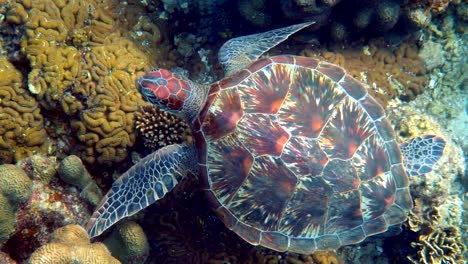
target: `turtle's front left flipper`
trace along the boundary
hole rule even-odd
[[[113,183],[112,187],[96,209],[88,223],[87,228],[90,237],[94,237],[99,235],[111,226],[123,218],[134,214],[160,199],[178,183],[190,172],[195,173],[197,165],[195,147],[192,145],[170,145],[150,154],[141,160],[121,176],[118,180]]]

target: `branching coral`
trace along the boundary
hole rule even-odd
[[[120,262],[112,256],[103,243],[90,243],[86,230],[78,225],[67,225],[56,230],[52,233],[50,243],[44,245],[35,251],[31,256],[28,263],[34,264],[51,263],[63,264],[70,263],[84,264],[89,263],[118,264]]]
[[[411,44],[404,44],[396,48],[387,47],[378,41],[373,41],[367,46],[343,49],[339,48],[316,50],[310,50],[306,49],[301,52],[301,55],[319,58],[329,62],[337,64],[343,67],[353,76],[368,84],[371,88],[369,92],[385,107],[388,100],[398,97],[405,100],[413,100],[417,95],[422,93],[427,82],[425,75],[426,71],[421,60],[418,56],[416,46]]]
[[[466,263],[466,259],[464,259],[463,255],[466,250],[466,247],[463,243],[460,235],[458,231],[455,227],[446,227],[448,228],[437,229],[426,235],[419,235],[419,242],[413,242],[412,246],[418,249],[418,259],[408,258],[413,263],[418,263],[429,264],[436,263],[447,264],[451,263],[458,264]]]
[[[28,92],[23,85],[22,74],[4,57],[0,55],[0,163],[11,163],[21,159],[28,155],[38,151],[46,151],[47,147],[47,134],[43,124],[43,117],[36,101]]]
[[[190,129],[187,123],[180,118],[165,111],[163,111],[158,108],[149,105],[141,108],[136,115],[136,128],[142,138],[144,145],[150,150],[154,150],[169,145],[183,142],[189,140]]]
[[[43,107],[51,111],[59,111],[71,119],[70,124],[81,144],[77,149],[77,154],[90,163],[97,161],[101,163],[109,163],[123,160],[127,155],[127,149],[135,143],[134,122],[134,113],[143,101],[135,86],[136,78],[149,69],[151,64],[147,56],[125,35],[125,31],[120,28],[113,10],[109,8],[111,1],[98,1],[92,0],[60,2],[55,0],[33,1],[22,0],[12,4],[7,15],[7,22],[12,23],[23,24],[27,30],[22,49],[30,62],[32,69],[28,76],[29,91],[34,94]],[[156,41],[160,41],[160,37],[153,27],[140,25],[140,31],[151,30]]]

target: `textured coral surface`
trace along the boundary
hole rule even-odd
[[[23,83],[23,79],[21,73],[4,57],[0,55],[0,163],[10,163],[14,161],[19,160],[35,152],[46,150],[46,140],[47,134],[43,124],[44,120],[37,102],[28,92]]]
[[[91,243],[88,237],[86,230],[82,227],[78,225],[68,225],[55,230],[52,234],[50,242],[37,249],[31,256],[28,263],[35,264],[46,264],[50,263],[65,264],[69,263],[84,264],[92,263],[113,264],[121,263],[112,256],[103,243]]]
[[[135,86],[136,78],[151,68],[148,56],[135,45],[118,22],[112,1],[69,1],[65,2],[49,0],[31,2],[25,0],[10,4],[6,20],[11,24],[23,25],[27,31],[22,42],[22,50],[29,61],[31,69],[28,75],[28,91],[34,95],[43,108],[63,116],[80,143],[75,152],[88,162],[110,163],[123,160],[127,155],[127,149],[135,143],[134,122],[134,112],[143,101]],[[147,26],[139,30],[147,33],[155,31],[154,27]]]

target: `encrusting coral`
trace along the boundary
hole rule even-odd
[[[80,143],[76,148],[76,154],[89,163],[109,163],[122,161],[127,155],[127,149],[135,143],[134,113],[143,101],[135,86],[135,79],[150,69],[151,62],[148,55],[141,51],[131,40],[130,36],[124,28],[130,25],[120,26],[117,13],[123,12],[117,1],[103,1],[91,0],[62,2],[53,0],[35,1],[23,0],[10,4],[6,18],[7,23],[24,25],[26,31],[22,45],[22,50],[30,62],[31,70],[28,75],[28,84],[29,92],[35,95],[41,106],[49,111],[57,111],[70,121],[69,125],[76,135]],[[138,32],[152,31],[144,36],[154,37],[154,43],[160,41],[161,36],[150,26],[140,26]]]
[[[26,201],[31,195],[31,191],[32,181],[24,171],[15,165],[9,164],[0,165],[0,246],[8,240],[10,235],[14,232],[15,226],[15,215],[19,209],[19,205]]]
[[[403,44],[398,47],[393,48],[387,46],[379,40],[373,40],[366,46],[360,46],[343,49],[337,47],[333,47],[329,49],[305,49],[300,54],[304,56],[315,57],[342,66],[354,77],[368,84],[372,88],[368,91],[385,107],[388,101],[397,97],[408,101],[413,99],[424,91],[424,88],[427,83],[426,72],[423,61],[418,56],[418,50],[415,44]]]
[[[44,120],[37,103],[34,97],[30,96],[23,84],[23,79],[21,73],[4,57],[0,55],[0,163],[11,163],[20,160],[29,155],[35,152],[47,150],[47,134],[44,128]]]
[[[146,236],[143,230],[140,225],[133,221],[126,221],[118,223],[111,233],[110,236],[105,239],[103,243],[105,244],[112,254],[124,264],[130,264],[145,263],[146,260],[149,254],[149,244]]]
[[[60,178],[69,184],[76,186],[80,188],[81,192],[80,196],[82,197],[92,205],[97,206],[102,199],[103,195],[101,191],[87,170],[79,157],[75,155],[70,155],[62,160],[59,167],[58,172]]]
[[[85,229],[78,225],[68,225],[58,229],[53,232],[49,243],[42,246],[35,251],[31,256],[28,263],[33,264],[48,264],[52,263],[61,264],[73,263],[80,264],[96,263],[107,264],[118,264],[120,262],[112,256],[104,244],[100,243],[91,243],[89,238]]]
[[[136,129],[138,130],[139,134],[143,141],[144,146],[150,150],[154,150],[172,144],[181,143],[190,139],[190,129],[188,125],[185,121],[178,117],[160,109],[150,105],[144,105],[136,114]]]

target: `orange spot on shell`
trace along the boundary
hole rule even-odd
[[[275,145],[275,149],[278,154],[282,152],[284,146],[287,142],[288,141],[288,137],[284,135],[280,137],[280,138],[276,140]]]
[[[310,126],[313,132],[319,131],[323,127],[324,123],[323,119],[319,116],[317,115],[313,115],[310,124]]]
[[[278,100],[273,101],[270,106],[270,109],[271,113],[277,113],[281,106],[283,100],[281,99],[276,99]]]

